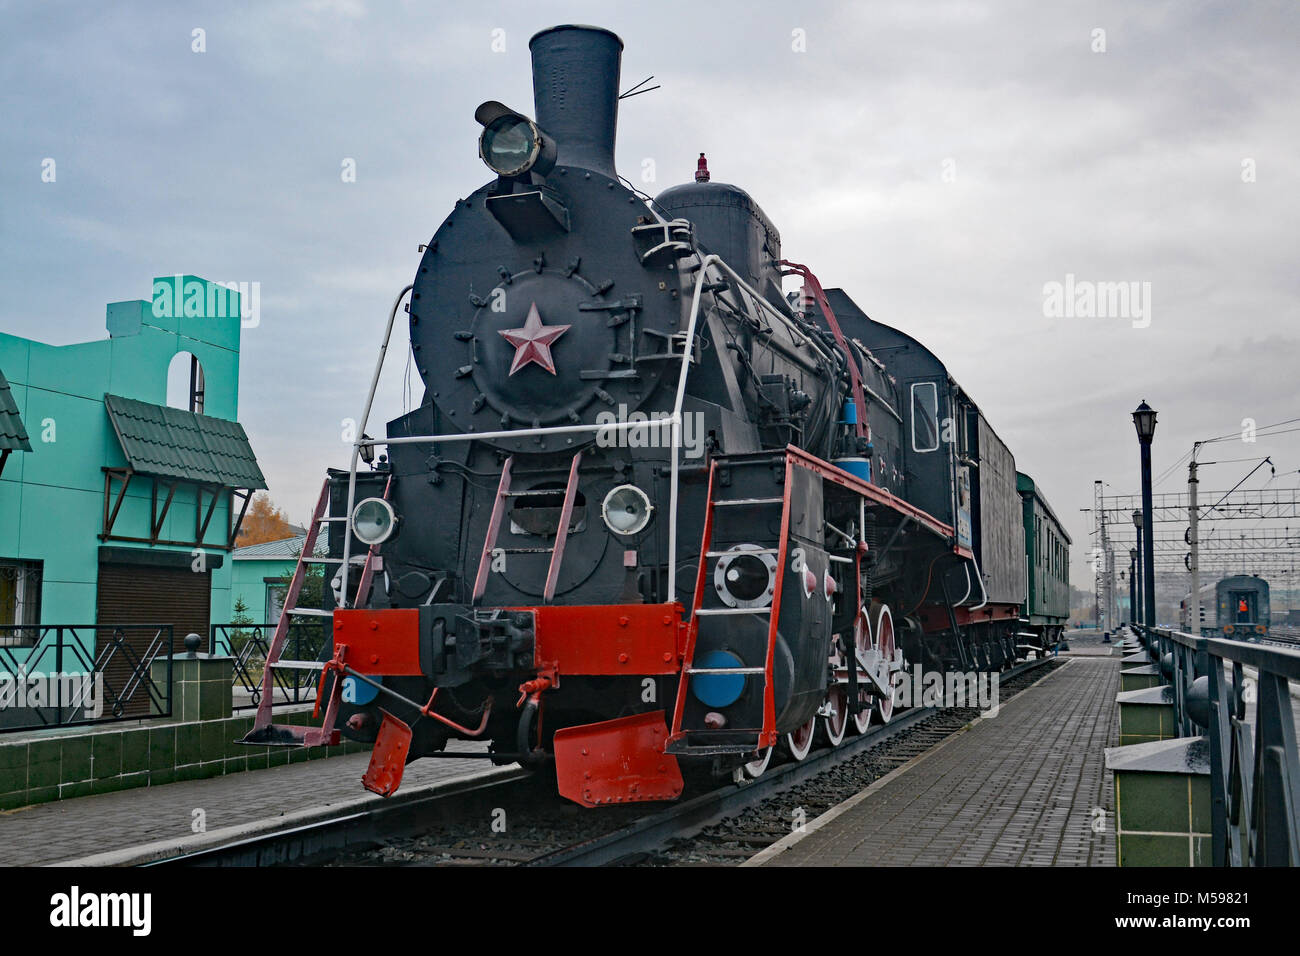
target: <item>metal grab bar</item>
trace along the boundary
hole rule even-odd
[[[350,521],[355,505],[357,467],[366,427],[389,344],[397,310],[404,297],[413,290],[413,284],[408,284],[399,293],[392,306],[364,408],[354,439],[349,471],[349,482],[344,531],[343,560],[340,575],[341,581],[338,606],[347,607],[347,588],[351,554],[350,549],[352,534]]]

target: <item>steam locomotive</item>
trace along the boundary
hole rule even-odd
[[[329,651],[322,663],[322,728],[277,727],[261,712],[249,743],[312,743],[347,737],[376,744],[364,785],[391,794],[407,760],[440,752],[452,738],[487,741],[496,762],[553,766],[559,793],[585,806],[672,799],[683,793],[683,767],[754,777],[779,753],[803,760],[819,738],[830,746],[893,716],[895,675],[914,664],[929,670],[1003,669],[1028,651],[1042,653],[1060,634],[1026,621],[1025,513],[1013,456],[938,357],[905,333],[870,319],[842,290],[823,290],[810,269],[783,259],[778,230],[744,189],[713,181],[702,153],[694,181],[648,198],[619,177],[613,162],[622,40],[604,28],[563,25],[532,37],[535,119],[494,101],[478,107],[479,154],[495,176],[456,205],[424,249],[408,302],[410,353],[426,388],[419,408],[387,424],[387,438],[358,437],[351,468],[330,473],[329,550],[336,567]],[[782,280],[800,276],[803,292],[783,295]]]

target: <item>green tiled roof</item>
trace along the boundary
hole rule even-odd
[[[267,489],[266,483],[242,426],[235,422],[107,394],[104,400],[109,416],[131,468],[138,473],[198,482],[216,483],[233,488]]]
[[[0,450],[18,450],[30,452],[32,449],[9,384],[1,371],[0,374]]]

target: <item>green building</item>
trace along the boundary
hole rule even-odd
[[[241,600],[246,609],[245,613],[257,624],[275,624],[279,619],[285,595],[284,581],[295,572],[298,558],[306,542],[306,533],[301,533],[287,538],[240,547],[232,552],[231,598],[230,613],[226,620],[234,620],[235,607]],[[321,540],[316,547],[317,555],[324,555],[326,548]]]
[[[107,304],[107,338],[59,347],[0,333],[0,610],[0,668],[52,669],[52,661],[16,651],[52,642],[54,625],[98,625],[101,642],[106,628],[128,624],[170,625],[178,648],[190,631],[208,638],[208,625],[228,621],[231,604],[230,550],[249,498],[267,485],[237,415],[241,321],[239,294],[229,288],[188,275],[154,279],[151,298]]]

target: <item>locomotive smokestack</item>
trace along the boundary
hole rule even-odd
[[[622,42],[617,35],[603,28],[563,24],[538,33],[530,41],[533,69],[536,122],[557,142],[557,164],[581,167],[615,178],[614,155]]]

